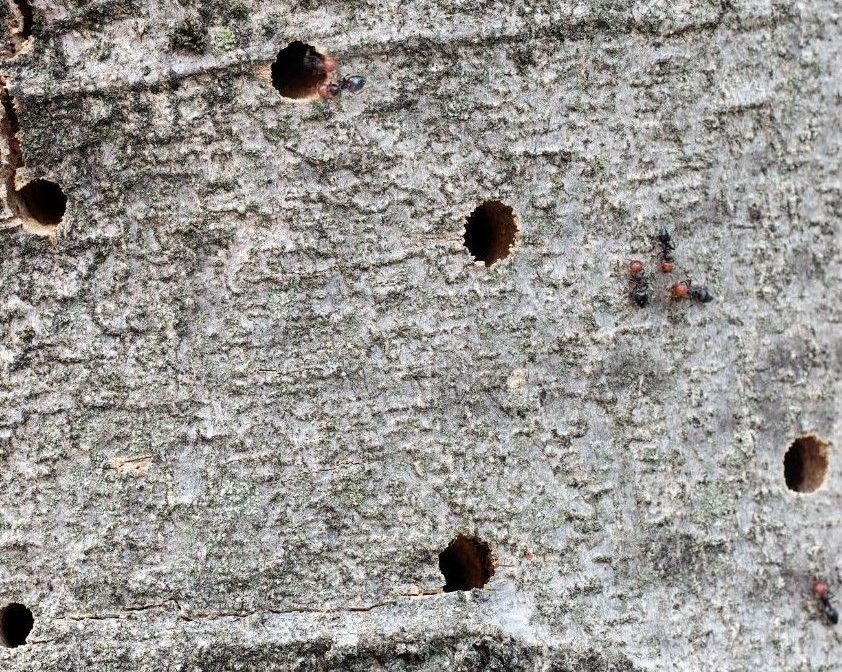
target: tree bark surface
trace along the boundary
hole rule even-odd
[[[0,144],[0,605],[23,603],[35,618],[25,646],[0,649],[0,669],[38,672],[152,670],[841,670],[842,627],[829,627],[809,586],[820,577],[842,596],[842,471],[840,464],[840,248],[840,6],[835,0],[364,1],[3,0],[0,4],[3,112]],[[272,86],[271,66],[280,50],[297,39],[335,57],[340,73],[366,76],[364,90],[334,100],[289,101]],[[489,199],[511,206],[520,231],[509,256],[488,267],[475,261],[463,243],[467,215]],[[438,556],[458,534],[480,537],[494,553],[495,573],[482,590],[445,592]],[[811,434],[825,443],[830,465],[815,493],[793,492],[785,481],[784,454],[797,437]],[[68,204],[58,226],[38,222],[20,191],[37,178],[60,184]],[[641,309],[630,298],[629,260],[644,261],[652,300]],[[686,278],[715,294],[712,303],[670,299],[669,285]],[[661,275],[655,230],[664,225],[673,233],[676,270]]]

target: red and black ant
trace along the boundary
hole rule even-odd
[[[634,260],[628,265],[632,280],[632,288],[631,295],[633,299],[639,307],[645,307],[650,302],[650,295],[648,283],[644,275],[644,264],[638,260]]]
[[[311,76],[323,79],[323,83],[317,87],[317,92],[322,98],[329,99],[336,97],[343,92],[356,93],[362,90],[366,83],[365,77],[358,75],[347,75],[336,81],[336,75],[334,75],[338,68],[337,61],[333,57],[319,53],[315,48],[308,46],[303,56],[303,66],[306,72]]]
[[[693,285],[689,278],[671,286],[670,291],[672,298],[676,300],[682,300],[689,297],[701,303],[708,303],[714,300],[714,296],[706,286]]]
[[[669,290],[669,296],[674,300],[680,301],[688,298],[701,303],[708,303],[714,300],[714,296],[705,285],[694,285],[688,278],[672,285]],[[629,268],[632,279],[632,288],[631,295],[635,302],[641,307],[647,306],[651,299],[648,282],[644,275],[644,264],[638,260],[632,260]],[[674,252],[675,248],[670,231],[665,227],[660,227],[656,232],[655,236],[660,246],[660,269],[662,273],[667,274],[672,273],[675,267],[674,260]]]
[[[338,82],[333,82],[321,85],[318,89],[319,95],[326,99],[330,99],[339,95],[343,92],[353,93],[357,93],[363,89],[366,83],[365,77],[358,75],[349,75],[344,77]]]
[[[657,239],[661,247],[661,263],[660,267],[662,272],[666,274],[671,273],[674,269],[674,251],[675,249],[670,232],[666,227],[661,227],[656,234]]]
[[[831,603],[831,595],[828,585],[822,581],[817,580],[813,582],[812,591],[815,597],[820,600],[824,614],[829,623],[833,625],[838,624],[839,616],[837,609]]]

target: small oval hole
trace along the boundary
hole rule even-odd
[[[5,647],[14,648],[25,644],[26,640],[34,625],[34,618],[31,611],[24,605],[17,603],[10,603],[0,611],[0,641]]]
[[[465,245],[475,259],[484,262],[486,266],[490,266],[496,262],[509,256],[515,244],[519,230],[517,219],[514,213],[513,208],[499,201],[491,200],[483,203],[474,210],[467,218],[464,237]]]
[[[788,449],[784,457],[784,474],[786,485],[790,490],[801,493],[811,493],[816,491],[824,484],[828,474],[830,461],[830,444],[813,434],[801,436],[795,439]]]
[[[439,567],[445,578],[444,592],[463,591],[470,590],[474,588],[483,588],[494,573],[494,563],[489,544],[476,537],[469,537],[459,534],[439,556]]]
[[[272,84],[282,96],[293,99],[306,99],[316,96],[319,86],[327,82],[329,77],[325,64],[325,57],[314,47],[299,41],[294,41],[279,52],[271,68]]]
[[[54,226],[59,224],[62,220],[66,210],[67,198],[60,186],[52,181],[41,179],[37,179],[28,183],[17,192],[17,196],[27,215],[42,225]]]

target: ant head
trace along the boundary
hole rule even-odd
[[[334,97],[334,93],[332,92],[331,87],[327,84],[321,84],[317,89],[318,95],[324,99],[330,99]]]
[[[632,260],[629,265],[629,271],[633,276],[637,276],[641,275],[644,271],[644,265],[641,261],[637,260]]]
[[[688,297],[690,293],[690,286],[687,281],[683,281],[675,284],[671,288],[671,294],[674,299],[684,299]]]
[[[813,582],[812,591],[815,597],[819,599],[827,599],[829,593],[829,589],[827,584],[822,581],[817,580]]]

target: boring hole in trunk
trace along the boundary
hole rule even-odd
[[[491,200],[483,203],[474,210],[467,218],[464,237],[465,245],[475,259],[484,262],[487,267],[498,261],[508,257],[515,243],[518,230],[518,224],[512,208],[499,201]]]
[[[812,493],[819,489],[825,482],[829,469],[830,445],[815,435],[811,434],[797,437],[790,446],[784,457],[784,474],[787,487],[791,490],[801,493]]]
[[[34,618],[31,611],[24,605],[17,603],[12,603],[0,610],[0,641],[5,647],[14,648],[24,644],[34,624]]]
[[[444,592],[450,592],[484,587],[494,572],[493,559],[489,545],[477,538],[458,535],[439,556],[439,567],[445,578]]]
[[[56,225],[61,222],[66,210],[67,198],[60,186],[52,181],[41,179],[37,179],[28,183],[16,193],[19,200],[26,212],[31,218],[44,225]]]
[[[316,96],[319,86],[328,81],[328,72],[325,66],[325,57],[312,46],[299,41],[294,41],[279,52],[271,68],[272,83],[282,96],[293,99],[305,99]]]

